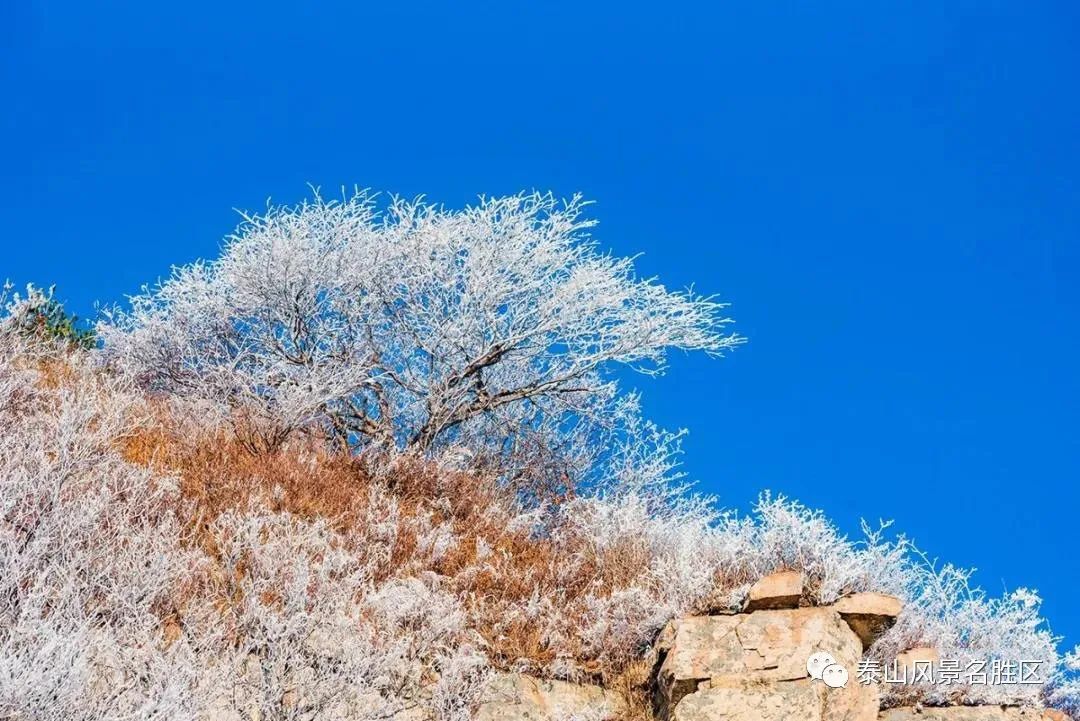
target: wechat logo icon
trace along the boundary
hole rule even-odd
[[[817,651],[808,658],[806,666],[808,675],[814,680],[820,680],[827,686],[831,688],[845,688],[849,678],[848,670],[838,663],[832,655],[823,651]]]

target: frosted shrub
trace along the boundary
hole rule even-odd
[[[192,569],[193,557],[181,548],[179,524],[171,509],[177,493],[172,483],[122,461],[112,443],[129,428],[131,408],[139,404],[122,386],[91,371],[84,352],[66,353],[51,339],[26,338],[17,325],[0,325],[0,490],[0,718],[62,720],[128,716],[144,719],[190,719],[195,705],[197,678],[187,644],[165,645],[161,632],[161,616],[171,608],[170,587]],[[63,380],[61,385],[46,384],[46,375]]]
[[[460,693],[477,684],[485,668],[473,654],[460,653],[465,618],[453,597],[431,591],[416,579],[375,586],[359,555],[346,551],[342,539],[323,521],[309,522],[253,508],[242,514],[229,514],[217,520],[212,530],[222,560],[218,584],[209,597],[215,605],[226,606],[227,637],[233,640],[209,660],[229,685],[217,705],[238,714],[258,713],[263,719],[331,719],[382,718],[399,711],[432,704],[425,690],[431,675],[443,667],[461,683]],[[468,708],[474,702],[467,692],[459,695],[459,706]],[[446,718],[460,718],[449,707]]]
[[[1059,663],[1057,640],[1050,632],[1040,612],[1041,599],[1034,592],[1021,588],[1001,598],[990,598],[971,584],[971,572],[949,565],[937,568],[926,560],[903,535],[891,541],[884,536],[889,524],[874,528],[863,522],[864,539],[854,543],[841,534],[821,513],[784,498],[763,495],[759,500],[742,555],[753,578],[781,569],[801,570],[808,580],[810,602],[823,604],[857,591],[876,591],[896,595],[905,602],[897,624],[869,650],[870,658],[889,665],[899,653],[916,647],[933,646],[943,659],[958,660],[963,669],[972,661],[984,662],[988,671],[995,660],[1000,662],[1041,661],[1039,677],[1044,683],[1052,678]],[[1044,684],[944,684],[885,685],[885,702],[889,704],[911,703],[1016,704],[1038,705],[1044,698]],[[746,527],[730,527],[733,533],[746,533]]]
[[[539,602],[535,607],[551,629],[552,644],[564,644],[570,654],[596,659],[606,666],[624,666],[643,651],[670,618],[717,608],[739,608],[750,584],[768,573],[785,569],[801,570],[808,579],[808,602],[829,603],[851,592],[873,590],[903,595],[914,577],[906,539],[886,540],[884,530],[864,526],[864,539],[855,542],[845,537],[822,514],[781,497],[762,496],[749,518],[720,510],[713,499],[693,494],[677,472],[678,435],[665,434],[647,424],[627,424],[635,435],[626,435],[605,467],[610,479],[561,507],[552,529],[557,554],[563,549],[561,568],[568,575],[581,568],[603,569],[597,584],[602,590],[587,590],[572,602],[564,601],[549,609]],[[562,629],[559,618],[574,619]]]
[[[432,691],[430,702],[430,709],[435,718],[441,721],[468,721],[473,718],[473,713],[492,679],[492,670],[488,658],[478,647],[468,644],[464,644],[440,656],[438,662],[438,678]]]
[[[329,715],[352,698],[346,693],[353,689],[366,690],[377,677],[386,673],[382,655],[376,653],[374,641],[360,626],[350,593],[363,582],[363,572],[347,554],[333,546],[333,534],[321,523],[309,524],[251,509],[243,514],[229,514],[217,520],[211,530],[220,558],[220,571],[205,600],[225,607],[226,640],[220,656],[210,659],[226,684],[225,707],[237,714],[257,713],[260,718],[275,719],[302,718],[314,713]],[[376,695],[374,705],[389,704]]]
[[[765,492],[754,507],[754,520],[743,562],[748,566],[744,574],[754,580],[777,570],[795,569],[805,573],[810,601],[825,605],[849,593],[871,590],[903,596],[914,578],[909,557],[910,546],[903,535],[891,542],[885,537],[886,523],[875,529],[863,522],[862,527],[864,538],[857,542],[847,539],[822,513],[780,496],[774,498]],[[733,528],[731,532],[738,533],[740,529]]]
[[[923,684],[911,686],[893,685],[886,688],[886,703],[917,701],[934,704],[957,703],[1011,703],[1038,704],[1044,693],[1043,685],[1054,677],[1059,664],[1057,642],[1040,613],[1041,598],[1029,589],[1019,589],[1000,598],[990,598],[970,583],[971,572],[947,564],[939,569],[925,563],[917,568],[912,584],[905,592],[907,603],[896,625],[876,643],[870,652],[872,656],[887,664],[899,653],[910,648],[929,646],[936,649],[942,659],[958,660],[964,670],[973,662],[985,663],[984,669],[989,674],[995,662],[1039,661],[1037,677],[1042,683],[1026,684],[960,684],[946,685]]]
[[[1053,705],[1070,714],[1075,718],[1080,718],[1080,644],[1063,657],[1062,663],[1047,689],[1047,699]]]

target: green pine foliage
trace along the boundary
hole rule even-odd
[[[55,286],[50,286],[46,291],[32,285],[28,285],[25,298],[16,293],[12,294],[8,307],[11,316],[22,331],[31,336],[60,340],[74,347],[89,349],[96,345],[96,335],[92,326],[80,320],[76,315],[67,313],[62,302],[55,297]],[[5,299],[13,286],[8,282],[0,295],[0,299]]]

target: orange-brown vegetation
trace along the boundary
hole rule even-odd
[[[556,509],[572,495],[564,489],[540,500],[531,523],[513,522],[527,512],[520,500],[526,493],[533,504],[539,499],[537,489],[503,483],[493,475],[453,468],[418,457],[399,457],[390,462],[351,454],[314,438],[298,438],[269,451],[256,452],[229,428],[200,429],[188,418],[180,418],[164,405],[155,405],[137,431],[122,439],[122,455],[127,460],[175,477],[180,488],[178,512],[188,527],[187,539],[214,555],[213,522],[225,512],[243,512],[254,504],[307,521],[328,520],[346,547],[373,560],[373,581],[414,577],[424,573],[436,573],[468,609],[471,626],[483,637],[492,663],[503,668],[550,669],[559,658],[574,659],[567,672],[578,677],[615,679],[638,659],[637,648],[610,648],[601,653],[590,652],[572,640],[573,613],[587,614],[586,600],[632,588],[649,561],[643,539],[628,537],[619,545],[599,547],[562,520]],[[544,598],[564,618],[566,636],[553,643],[551,626],[519,612]],[[371,538],[372,519],[392,508],[397,517],[392,538]],[[442,529],[452,542],[434,554],[425,544],[432,529]],[[190,586],[185,594],[208,591]],[[261,601],[275,603],[269,594]]]

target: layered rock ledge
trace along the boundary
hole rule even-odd
[[[743,611],[672,620],[661,632],[653,650],[653,712],[659,721],[1069,721],[1061,712],[1005,706],[880,708],[879,686],[860,683],[856,671],[866,649],[895,622],[902,608],[899,599],[879,593],[855,593],[827,606],[804,606],[804,576],[794,572],[782,572],[765,577],[751,588]],[[613,692],[597,686],[538,680],[518,674],[500,677],[489,691],[477,717],[478,721],[553,721],[618,719],[626,711],[625,701]],[[808,658],[823,651],[847,671],[847,683],[831,686],[809,674]],[[900,666],[938,657],[934,649],[911,649],[897,659]]]

